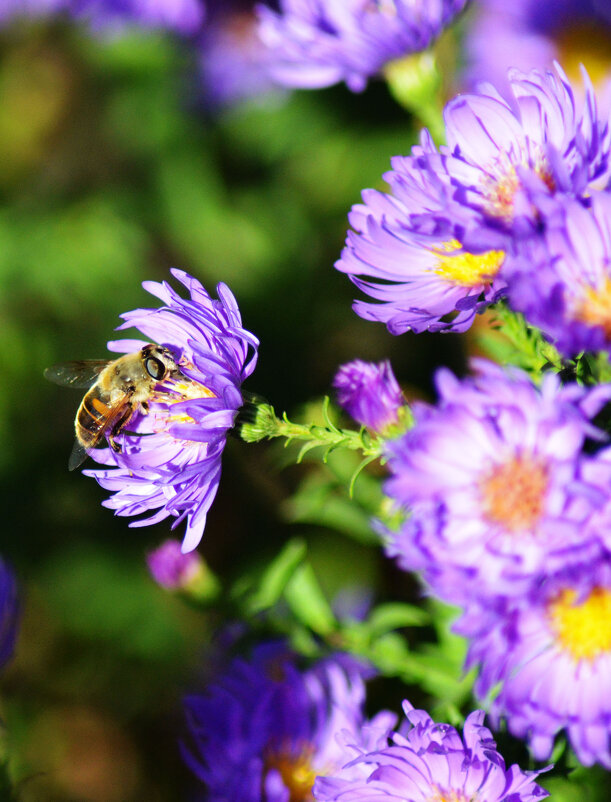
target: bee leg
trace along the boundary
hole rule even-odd
[[[145,400],[140,402],[140,411],[144,414],[148,414],[149,410],[149,405],[148,401]]]
[[[113,435],[109,435],[108,441],[112,449],[115,453],[121,453],[122,451],[122,446],[114,440],[114,436]]]
[[[129,421],[133,413],[133,407],[128,406],[114,424],[108,436],[108,441],[110,446],[115,453],[121,453],[123,447],[118,443],[117,443],[115,438],[119,435],[124,427]]]

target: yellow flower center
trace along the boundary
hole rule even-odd
[[[312,789],[317,774],[311,767],[312,747],[305,747],[297,756],[289,750],[271,750],[267,755],[265,761],[265,773],[275,770],[279,773],[285,786],[289,792],[289,802],[313,802]]]
[[[194,423],[193,419],[185,413],[174,413],[170,411],[175,404],[189,400],[195,400],[203,398],[214,398],[215,394],[205,386],[195,381],[171,381],[172,391],[163,390],[153,393],[150,400],[160,402],[168,406],[168,413],[159,412],[156,416],[155,429],[160,432],[165,430],[169,425],[177,423]]]
[[[571,589],[566,589],[560,593],[552,603],[548,605],[547,615],[559,646],[575,660],[593,660],[600,655],[611,651],[611,592],[602,588],[595,588],[585,600],[576,603],[577,593]]]
[[[433,268],[434,272],[446,280],[455,284],[466,287],[472,287],[484,284],[490,284],[498,272],[503,263],[505,255],[503,251],[489,251],[479,254],[464,252],[460,243],[456,240],[450,240],[431,250],[437,258],[437,263]]]
[[[488,521],[512,533],[534,529],[543,513],[548,480],[546,467],[541,461],[523,455],[519,455],[500,465],[494,467],[478,482],[483,512]]]
[[[575,307],[573,314],[575,319],[593,327],[597,326],[602,328],[606,337],[611,339],[611,281],[610,277],[604,277],[599,285],[595,287],[589,285],[585,287],[581,296]]]

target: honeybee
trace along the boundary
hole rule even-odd
[[[168,380],[188,381],[181,372],[172,353],[167,348],[154,344],[148,344],[136,352],[125,355],[115,360],[85,360],[62,363],[46,369],[44,374],[46,378],[58,384],[78,388],[89,388],[78,409],[75,420],[76,438],[69,461],[69,470],[74,470],[82,464],[91,450],[106,436],[110,447],[117,453],[121,453],[121,445],[115,441],[137,410],[148,413],[149,402],[157,385]]]

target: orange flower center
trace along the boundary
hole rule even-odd
[[[296,755],[289,749],[270,750],[265,758],[265,767],[266,773],[275,769],[280,775],[285,786],[289,792],[289,802],[313,802],[312,789],[317,774],[311,766],[312,747],[305,747]]]
[[[576,305],[573,313],[576,320],[580,321],[589,326],[602,328],[606,337],[611,339],[611,281],[610,277],[604,277],[598,286],[594,287],[590,285],[585,287],[580,299]]]
[[[595,588],[585,600],[576,603],[577,593],[571,589],[565,589],[548,605],[547,614],[552,630],[561,649],[566,652],[575,660],[593,660],[600,655],[611,652],[611,592],[602,588]]]
[[[545,464],[531,457],[519,455],[489,471],[479,482],[479,488],[483,511],[488,521],[512,533],[531,530],[536,526],[543,512],[548,481]]]

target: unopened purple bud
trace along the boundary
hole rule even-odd
[[[356,360],[340,367],[333,381],[333,385],[337,392],[337,401],[355,421],[376,431],[381,431],[398,420],[398,411],[404,404],[404,399],[389,362],[385,361],[378,364]]]
[[[201,574],[203,567],[203,562],[199,554],[194,551],[185,554],[181,550],[181,544],[178,540],[168,539],[162,543],[159,547],[148,554],[146,558],[149,570],[154,580],[161,586],[169,590],[175,590],[184,589],[188,586]]]

